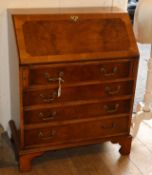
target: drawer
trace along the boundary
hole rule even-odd
[[[128,117],[121,117],[117,118],[105,119],[100,120],[96,120],[88,122],[74,123],[73,124],[52,126],[45,128],[40,128],[29,130],[25,130],[25,146],[28,146],[46,144],[54,145],[58,144],[69,143],[81,140],[85,140],[92,139],[102,138],[110,136],[122,135],[128,133]]]
[[[105,62],[107,61],[103,62],[97,62],[81,63],[77,63],[61,64],[52,65],[36,66],[31,66],[29,70],[29,84],[30,86],[41,85],[49,85],[53,84],[58,83],[58,78],[61,77],[64,81],[65,84],[75,83],[89,81],[97,81],[115,79],[124,78],[129,77],[130,73],[131,62],[129,61],[122,61],[124,62],[117,61]]]
[[[45,104],[62,103],[73,101],[82,101],[94,100],[98,99],[101,100],[107,98],[111,99],[113,97],[119,97],[125,95],[132,95],[133,83],[132,81],[128,81],[126,82],[113,83],[101,84],[95,84],[79,86],[70,87],[62,86],[61,92],[61,96],[59,98],[58,95],[58,87],[56,88],[44,89],[38,90],[29,90],[23,93],[23,102],[24,106],[35,105]]]
[[[126,114],[130,113],[130,106],[131,102],[128,98],[128,100],[119,100],[109,101],[98,103],[85,104],[69,106],[54,107],[42,108],[43,109],[34,110],[24,111],[24,118],[25,124],[30,124],[46,122],[61,121],[66,120],[81,119],[97,117],[105,116],[109,116],[119,114]]]

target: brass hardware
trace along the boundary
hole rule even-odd
[[[42,97],[43,102],[49,103],[53,101],[57,98],[57,94],[58,95],[56,91],[55,91],[51,94],[53,95],[48,95],[40,94],[41,99]]]
[[[64,82],[63,78],[64,74],[65,73],[61,71],[60,73],[59,71],[59,77],[55,78],[51,78],[49,73],[48,72],[44,73],[44,76],[49,83],[59,81],[59,78],[62,78],[62,82]]]
[[[75,22],[77,22],[79,18],[79,16],[70,16],[70,19]]]
[[[54,119],[56,115],[56,111],[54,111],[51,113],[45,114],[42,112],[39,113],[39,117],[44,121],[45,121],[53,120]]]
[[[113,125],[107,126],[100,126],[104,129],[113,129],[117,127],[118,126],[114,123],[111,124]]]
[[[62,70],[60,73],[59,71],[59,77],[62,77],[63,79],[64,73]]]
[[[121,88],[121,86],[118,86],[116,89],[116,90],[111,89],[110,87],[106,86],[105,88],[105,92],[109,95],[115,95],[119,93]]]
[[[51,130],[49,134],[48,134],[46,137],[42,131],[39,132],[38,137],[43,140],[48,140],[53,138],[56,133],[56,131],[55,130]]]
[[[113,113],[118,111],[119,105],[120,104],[116,104],[112,107],[107,105],[104,105],[104,109],[105,109],[107,113]]]
[[[106,77],[114,76],[116,73],[118,69],[118,67],[116,65],[112,70],[112,72],[108,73],[106,69],[103,67],[99,70],[103,73],[103,75]]]

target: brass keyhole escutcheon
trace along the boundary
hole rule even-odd
[[[79,18],[79,16],[70,16],[70,19],[75,22],[77,22]]]

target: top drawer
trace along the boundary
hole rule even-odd
[[[28,81],[29,79],[29,86],[42,85],[49,85],[58,83],[58,78],[60,77],[64,80],[64,84],[69,84],[82,82],[89,81],[98,81],[115,79],[124,78],[131,76],[131,72],[130,66],[131,68],[131,62],[129,61],[121,61],[123,62],[117,61],[108,62],[104,61],[106,62],[95,62],[79,63],[61,64],[34,66],[30,67],[29,70],[28,77],[29,75]]]

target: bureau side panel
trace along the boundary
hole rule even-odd
[[[12,21],[12,18],[10,14],[8,14],[8,37],[9,43],[8,41],[9,47],[9,53],[8,51],[9,57],[9,64],[10,82],[10,96],[11,114],[11,118],[15,123],[16,126],[19,130],[20,124],[20,108],[19,91],[19,62],[18,58],[17,47],[16,43],[15,34]]]
[[[133,110],[135,97],[136,86],[137,80],[138,71],[139,61],[139,57],[136,58],[136,59],[132,61],[132,64],[130,72],[132,73],[134,79],[133,84],[133,94],[131,99],[130,108],[130,114],[131,118],[130,116],[129,129],[131,126],[131,122]]]

